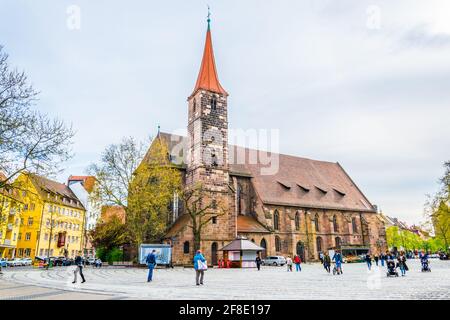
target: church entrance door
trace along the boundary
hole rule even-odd
[[[212,265],[217,265],[218,263],[218,259],[217,254],[218,246],[216,242],[214,242],[211,247],[211,261]]]
[[[300,258],[302,262],[305,262],[305,250],[303,242],[299,241],[296,246],[296,252],[297,254]]]
[[[266,258],[267,254],[267,244],[265,239],[263,238],[260,243],[260,247],[264,248],[265,250],[264,249],[261,253],[261,258],[264,259]]]

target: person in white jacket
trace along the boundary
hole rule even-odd
[[[293,262],[291,258],[288,256],[286,259],[287,271],[291,271],[292,273],[292,266]]]

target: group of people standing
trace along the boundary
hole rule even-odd
[[[298,272],[301,271],[301,263],[302,263],[301,259],[299,255],[294,255],[294,256],[293,260],[289,255],[286,259],[287,272],[292,272],[293,270],[292,265],[295,264],[297,273]]]
[[[319,254],[319,258],[324,268],[327,272],[327,273],[331,273],[331,262],[334,261],[337,275],[338,274],[342,274],[342,265],[343,259],[340,250],[336,250],[331,258],[328,252],[320,252]]]
[[[407,271],[409,270],[407,265],[406,262],[407,259],[404,251],[396,252],[396,253],[388,251],[385,252],[387,253],[382,253],[378,256],[377,254],[373,255],[373,256],[369,253],[366,254],[364,259],[367,264],[368,270],[371,270],[372,264],[372,260],[375,261],[377,267],[379,265],[378,263],[380,260],[382,266],[384,267],[386,261],[386,266],[388,261],[393,261],[397,260],[396,265],[396,269],[397,267],[400,269],[402,276],[405,276]]]

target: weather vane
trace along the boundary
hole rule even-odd
[[[211,6],[207,5],[208,9],[208,13],[207,18],[208,26],[209,26],[211,19],[210,18],[211,14],[210,11],[210,7]]]

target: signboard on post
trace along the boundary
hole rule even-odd
[[[149,253],[150,254],[153,250],[157,251],[155,252],[156,258],[156,263],[159,265],[170,265],[171,263],[171,252],[172,250],[171,245],[167,244],[141,244],[139,252],[139,260],[140,264],[146,264],[145,260]]]

